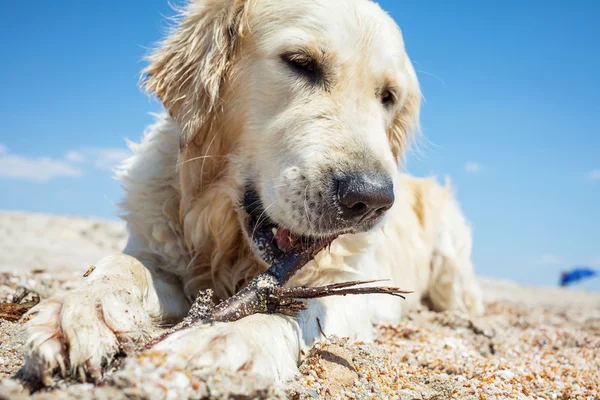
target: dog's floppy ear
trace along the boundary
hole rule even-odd
[[[389,135],[391,148],[395,159],[400,162],[410,143],[414,140],[416,135],[419,131],[419,127],[421,94],[417,77],[410,61],[406,60],[407,66],[406,66],[409,79],[408,91],[401,110],[395,119]]]
[[[398,161],[402,158],[410,143],[415,139],[415,135],[418,131],[419,125],[420,103],[420,93],[410,93],[405,100],[402,110],[395,118],[390,134],[390,142],[392,151],[394,158]]]
[[[199,132],[218,106],[222,84],[231,66],[231,60],[235,54],[242,27],[241,21],[246,0],[192,0],[180,11],[177,24],[171,33],[148,58],[150,64],[143,72],[142,83],[147,91],[153,93],[160,99],[172,118],[180,124],[182,130],[181,143],[183,149]]]

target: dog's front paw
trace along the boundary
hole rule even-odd
[[[185,329],[171,335],[166,339],[153,347],[151,351],[174,353],[180,358],[186,358],[189,369],[222,370],[235,373],[242,372],[263,377],[276,382],[282,382],[291,378],[298,373],[297,364],[300,350],[297,323],[291,318],[275,315],[257,315],[250,316],[238,321],[229,323],[220,323]]]
[[[59,373],[64,376],[70,375],[81,380],[94,379],[101,377],[103,369],[119,352],[131,350],[136,343],[147,338],[151,333],[151,321],[138,302],[126,291],[99,282],[93,285],[85,286],[65,296],[52,298],[44,301],[32,309],[28,315],[29,321],[25,324],[26,342],[26,362],[21,372],[25,378],[39,378],[44,385],[51,386],[55,374]]]

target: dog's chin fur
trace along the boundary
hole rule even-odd
[[[448,186],[442,187],[432,179],[418,179],[398,173],[398,165],[417,126],[420,95],[417,80],[396,24],[375,4],[365,0],[193,0],[182,11],[180,20],[171,34],[150,57],[150,64],[144,73],[144,86],[161,100],[167,111],[149,128],[140,144],[131,145],[134,155],[117,171],[126,193],[121,207],[131,235],[124,254],[101,260],[77,290],[46,300],[32,310],[27,326],[27,360],[24,371],[49,382],[56,369],[77,376],[99,376],[103,367],[125,344],[146,339],[157,332],[157,325],[172,323],[184,317],[199,290],[211,288],[219,299],[228,298],[270,263],[257,249],[247,226],[249,216],[243,202],[249,183],[254,185],[266,216],[296,234],[314,237],[338,237],[290,280],[289,285],[319,285],[355,279],[390,279],[392,284],[415,292],[405,300],[380,296],[361,296],[313,300],[297,319],[276,315],[252,316],[234,323],[187,330],[172,337],[156,348],[186,358],[192,367],[236,370],[243,368],[278,381],[293,377],[302,350],[321,337],[318,318],[325,333],[365,340],[372,339],[372,319],[397,320],[408,311],[422,306],[423,299],[436,310],[454,310],[477,315],[483,308],[471,261],[471,232]],[[358,170],[379,171],[393,180],[395,203],[383,219],[357,228],[331,216],[330,180],[337,175]],[[313,76],[299,75],[280,54],[308,50],[323,66],[323,79],[314,85]],[[394,91],[393,102],[383,101],[383,89]]]

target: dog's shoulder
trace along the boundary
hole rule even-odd
[[[121,217],[127,222],[130,235],[130,240],[125,251],[136,257],[159,257],[162,268],[177,274],[183,273],[188,256],[184,243],[180,220],[180,205],[181,193],[177,171],[180,129],[176,123],[165,114],[157,115],[157,122],[147,128],[140,143],[128,142],[129,147],[133,153],[116,171],[116,176],[125,191],[125,197],[119,205],[122,213]]]

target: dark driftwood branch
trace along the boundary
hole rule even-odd
[[[318,287],[300,287],[288,288],[277,286],[276,281],[262,273],[237,294],[215,306],[212,300],[213,292],[209,290],[201,292],[194,303],[187,317],[180,323],[169,329],[146,345],[146,349],[151,348],[175,332],[196,326],[218,322],[232,322],[254,314],[262,313],[267,314],[277,313],[294,316],[306,307],[306,303],[302,300],[332,296],[366,294],[386,294],[404,298],[404,294],[413,293],[394,287],[370,286],[359,286],[379,281],[356,281],[339,283]]]
[[[186,318],[180,323],[169,329],[143,347],[149,349],[175,332],[192,327],[217,322],[232,322],[254,314],[262,313],[267,314],[277,313],[294,316],[307,306],[303,300],[308,299],[340,295],[367,294],[387,294],[404,298],[403,294],[412,293],[393,287],[381,287],[377,286],[359,287],[361,285],[375,283],[380,281],[357,281],[338,283],[320,287],[305,287],[287,288],[283,287],[291,277],[317,253],[325,247],[327,243],[321,243],[308,250],[292,249],[265,272],[258,275],[248,285],[233,296],[217,305],[213,304],[213,291],[209,289],[199,293]]]

